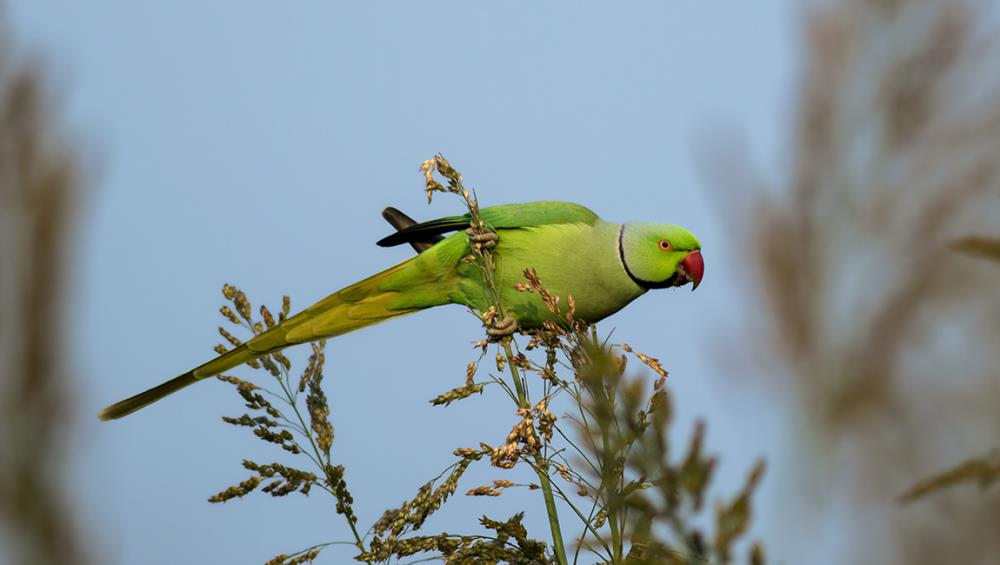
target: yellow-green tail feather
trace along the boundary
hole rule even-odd
[[[106,407],[98,413],[98,417],[103,420],[119,419],[182,389],[204,378],[218,374],[228,369],[239,365],[255,357],[244,345],[220,356],[206,364],[133,396]],[[226,366],[216,372],[209,374],[203,368],[211,365]]]
[[[339,291],[236,348],[192,370],[166,382],[101,410],[97,416],[102,420],[117,419],[132,413],[202,379],[218,375],[250,360],[297,344],[340,335],[395,317],[414,312],[432,304],[423,303],[415,307],[402,306],[400,299],[401,292],[412,283],[417,286],[422,282],[419,274],[414,277],[408,276],[412,271],[403,272],[417,259],[414,258]],[[403,276],[393,278],[397,273]]]

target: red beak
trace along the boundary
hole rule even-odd
[[[699,250],[696,250],[689,254],[681,261],[680,265],[692,279],[693,283],[692,290],[696,289],[699,285],[702,279],[704,271],[704,262]]]

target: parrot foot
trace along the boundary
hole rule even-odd
[[[518,321],[508,316],[500,320],[495,320],[487,329],[488,340],[492,342],[499,341],[514,334],[518,330],[519,326]]]
[[[498,241],[498,237],[496,233],[492,231],[480,231],[469,228],[465,231],[469,237],[470,243],[474,250],[491,249],[496,247]]]

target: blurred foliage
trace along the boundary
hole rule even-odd
[[[810,5],[805,20],[805,43],[798,93],[798,123],[791,139],[790,171],[774,183],[754,174],[741,152],[720,153],[712,158],[712,184],[725,191],[719,201],[747,277],[749,321],[738,333],[752,358],[761,361],[762,373],[778,384],[774,389],[793,409],[787,453],[809,453],[781,465],[782,484],[800,486],[785,499],[806,501],[777,532],[825,532],[832,515],[851,516],[837,523],[852,548],[838,560],[887,563],[992,563],[1000,552],[1000,497],[995,489],[976,493],[956,489],[900,510],[895,496],[927,472],[995,443],[1000,425],[1000,292],[1000,273],[991,265],[964,255],[995,256],[1000,197],[1000,57],[996,3],[970,0],[845,0]],[[795,534],[786,540],[809,548],[822,538]],[[988,234],[957,241],[968,234]]]
[[[985,257],[996,261],[1000,261],[1000,239],[984,237],[967,237],[954,242],[952,247],[957,250],[970,255]]]
[[[910,502],[933,492],[962,483],[972,482],[977,483],[984,490],[1000,479],[1000,447],[983,456],[968,460],[950,469],[918,482],[900,496],[901,502]],[[968,237],[954,242],[953,248],[971,255],[984,257],[1000,263],[1000,239],[983,237]]]
[[[977,483],[983,490],[989,487],[995,482],[1000,481],[1000,448],[984,456],[971,459],[951,469],[917,483],[899,497],[902,502],[910,502],[936,491],[962,483],[972,482]]]
[[[705,424],[701,421],[696,425],[685,455],[672,462],[669,435],[672,418],[671,401],[662,376],[654,382],[651,394],[646,394],[648,383],[643,377],[626,377],[627,358],[595,340],[579,340],[580,348],[574,353],[580,417],[576,421],[584,449],[579,467],[590,471],[585,489],[594,488],[594,500],[600,511],[592,526],[598,529],[606,519],[610,535],[598,537],[590,546],[610,544],[613,563],[728,563],[732,561],[735,542],[746,534],[751,520],[750,500],[763,475],[764,463],[759,461],[747,478],[744,488],[729,501],[717,503],[712,535],[697,526],[711,480],[717,465],[717,459],[704,453]],[[748,562],[763,563],[763,550],[759,544],[752,547]]]
[[[68,437],[66,431],[72,412],[71,365],[65,361],[64,317],[69,276],[67,259],[71,251],[76,206],[82,192],[77,160],[56,123],[42,75],[37,65],[11,60],[3,26],[0,20],[0,510],[4,539],[10,542],[9,563],[33,564],[87,563],[86,548],[76,528],[76,515],[62,489]]]

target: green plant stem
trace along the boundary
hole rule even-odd
[[[612,554],[612,550],[601,537],[599,532],[595,529],[592,523],[593,512],[596,507],[596,500],[593,506],[589,518],[584,516],[577,506],[572,503],[568,496],[557,484],[553,485],[561,500],[574,511],[580,519],[584,526],[585,530],[581,539],[581,543],[585,537],[588,530],[592,533],[596,541],[601,544],[610,559]],[[574,560],[575,563],[582,545],[577,548]]]
[[[518,398],[518,404],[519,408],[528,409],[530,405],[527,395],[525,384],[522,379],[519,372],[513,362],[514,357],[511,345],[511,337],[507,337],[502,340],[502,344],[507,359],[507,363],[516,391]]]
[[[543,493],[553,541],[553,549],[559,565],[568,565],[566,553],[551,485],[548,474],[548,460],[536,453],[534,467],[539,478]],[[484,281],[484,285],[497,316],[503,317],[499,293],[494,278],[495,267],[491,250],[482,248],[479,252],[479,264]],[[512,338],[506,337],[502,341],[508,365],[517,394],[519,408],[530,409],[526,385],[513,362],[515,358],[510,344]],[[452,191],[463,196],[471,217],[470,227],[480,231],[489,229],[482,220],[479,212],[478,201],[474,194],[470,194],[462,185],[460,176],[452,180],[454,187]]]
[[[535,456],[536,464],[535,470],[539,478],[548,515],[553,542],[553,550],[560,565],[568,565],[568,563],[559,521],[558,514],[547,469],[548,469],[548,462],[539,456]]]
[[[541,488],[543,495],[548,516],[553,543],[553,550],[560,565],[569,565],[566,553],[557,510],[548,471],[548,460],[537,453],[534,457],[535,463],[534,468],[539,478]],[[512,339],[508,337],[502,341],[507,360],[507,364],[518,395],[520,408],[529,409],[530,405],[527,397],[526,388],[521,376],[514,363],[514,355],[510,344]]]
[[[322,457],[319,449],[313,437],[309,427],[307,427],[290,390],[283,379],[278,379],[285,395],[306,435],[309,441],[318,464],[325,460],[327,466],[332,465],[328,457]],[[364,543],[361,538],[354,523],[349,517],[345,515],[345,520],[348,524],[355,539],[355,544],[362,553],[365,551]],[[326,470],[321,463],[320,468],[324,477],[327,477]],[[332,489],[328,489],[335,498],[339,498],[334,493]],[[288,373],[285,373],[286,378]]]
[[[617,563],[621,561],[623,552],[621,531],[619,530],[617,513],[621,506],[619,498],[619,486],[617,478],[610,476],[612,470],[606,467],[614,462],[606,459],[603,463],[605,478],[603,487],[611,500],[608,501],[608,522],[612,537],[613,562]],[[602,440],[604,444],[605,453],[609,453],[608,438],[608,433],[606,427],[602,431]]]

